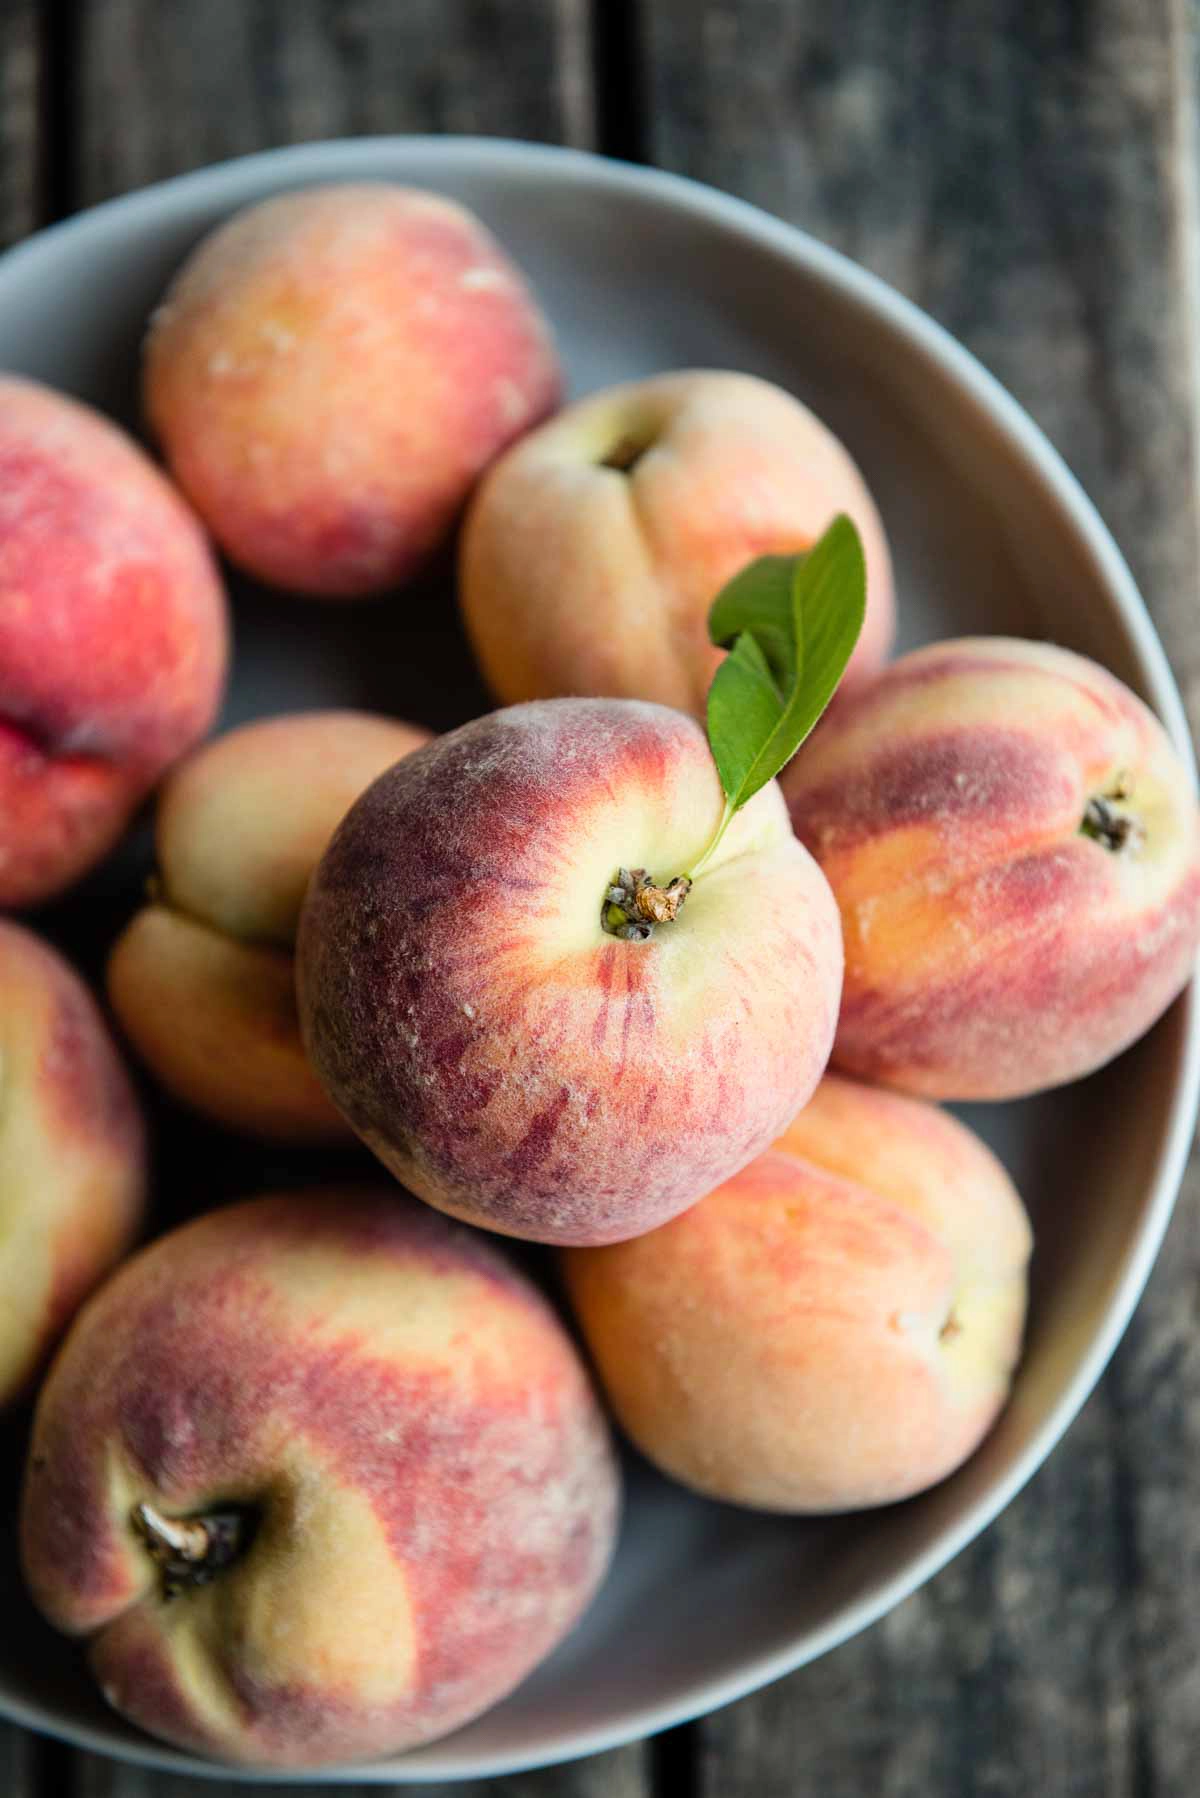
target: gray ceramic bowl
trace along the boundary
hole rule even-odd
[[[781,383],[814,406],[851,446],[879,500],[895,552],[904,646],[971,630],[1050,637],[1103,661],[1153,705],[1191,766],[1191,748],[1173,678],[1124,562],[1091,504],[1028,417],[964,350],[905,300],[836,254],[748,206],[681,180],[568,152],[493,141],[413,138],[316,145],[253,157],[124,198],[45,233],[0,259],[0,365],[40,377],[132,419],[138,336],[167,279],[199,234],[236,208],[285,188],[318,181],[388,177],[447,192],[480,213],[531,276],[558,331],[574,392],[686,364],[746,369]],[[1009,1409],[979,1452],[956,1476],[922,1498],[872,1514],[819,1523],[761,1517],[697,1500],[631,1463],[627,1519],[615,1568],[591,1614],[559,1653],[505,1703],[453,1737],[399,1761],[354,1770],[358,1783],[482,1777],[587,1753],[645,1735],[728,1702],[820,1654],[872,1622],[935,1572],[995,1516],[1044,1459],[1091,1390],[1132,1312],[1168,1221],[1190,1140],[1200,1062],[1195,1003],[1190,993],[1118,1067],[1039,1100],[967,1112],[1009,1167],[1034,1212],[1038,1241],[1028,1345]],[[421,626],[416,656],[405,603],[350,613],[269,600],[245,587],[238,590],[238,664],[227,720],[311,703],[369,703],[445,725],[481,706],[452,627]],[[70,1649],[50,1639],[23,1605],[9,1539],[0,1542],[0,1710],[22,1723],[137,1761],[214,1772],[141,1736],[103,1708]]]

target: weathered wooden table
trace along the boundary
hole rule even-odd
[[[685,172],[755,200],[853,255],[911,296],[967,343],[1032,412],[1079,475],[1128,556],[1200,726],[1197,464],[1199,380],[1196,0],[39,0],[0,0],[0,244],[102,198],[213,160],[284,142],[369,132],[479,132],[572,143]],[[987,1535],[876,1629],[762,1694],[656,1741],[558,1770],[494,1782],[508,1798],[737,1798],[1012,1795],[1016,1798],[1189,1798],[1200,1789],[1200,1170],[1194,1160],[1173,1228],[1138,1314],[1103,1383],[1048,1464]],[[0,1798],[204,1798],[212,1784],[127,1769],[0,1726]],[[483,1786],[403,1789],[468,1797]]]

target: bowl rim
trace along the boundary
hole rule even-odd
[[[244,178],[278,176],[285,180],[398,179],[371,171],[372,160],[399,149],[432,176],[489,162],[493,173],[531,174],[585,188],[611,199],[644,198],[729,232],[792,263],[828,291],[885,321],[889,329],[978,404],[1008,449],[1024,460],[1087,555],[1129,638],[1149,698],[1196,788],[1196,762],[1184,708],[1167,657],[1125,559],[1083,487],[1031,416],[971,352],[912,301],[850,258],[761,208],[688,177],[568,147],[500,137],[400,133],[322,140],[234,157],[118,196],[37,231],[0,255],[0,283],[66,239],[102,238],[115,218],[151,224],[193,193],[245,203],[235,191]],[[1200,1096],[1200,1009],[1192,983],[1177,1002],[1180,1030],[1173,1094],[1159,1151],[1147,1176],[1148,1203],[1097,1333],[1061,1395],[1010,1471],[898,1574],[881,1582],[797,1646],[758,1655],[727,1674],[697,1681],[684,1697],[627,1710],[619,1723],[561,1730],[538,1746],[483,1756],[455,1754],[455,1735],[390,1761],[315,1770],[242,1769],[188,1755],[148,1738],[115,1746],[97,1729],[58,1718],[49,1709],[0,1694],[0,1718],[130,1763],[211,1778],[259,1783],[394,1785],[497,1777],[550,1766],[613,1749],[704,1716],[788,1674],[858,1634],[923,1585],[986,1528],[1038,1470],[1090,1395],[1124,1333],[1159,1251],[1186,1167]],[[416,165],[404,181],[422,179]]]

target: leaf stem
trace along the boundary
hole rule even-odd
[[[738,807],[727,797],[722,815],[715,832],[705,849],[686,876],[690,881],[694,881],[704,866],[709,860],[719,845]]]

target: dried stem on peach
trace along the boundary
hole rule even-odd
[[[1143,835],[1143,829],[1138,819],[1127,811],[1118,810],[1118,805],[1129,798],[1128,776],[1122,774],[1117,777],[1108,793],[1092,796],[1088,801],[1080,827],[1080,832],[1111,852],[1118,852],[1127,847],[1136,847]]]
[[[643,867],[631,870],[621,867],[606,890],[601,916],[603,929],[624,940],[642,942],[652,935],[655,925],[675,921],[693,882],[688,876],[676,876],[665,885],[656,884]]]
[[[163,1597],[169,1599],[190,1588],[207,1583],[242,1555],[249,1543],[253,1520],[244,1508],[229,1507],[190,1517],[172,1519],[147,1502],[136,1504],[130,1520],[162,1574]]]

